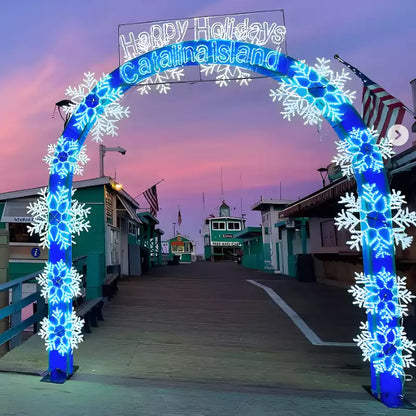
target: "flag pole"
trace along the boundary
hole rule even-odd
[[[335,53],[334,58],[351,70],[358,76],[361,78],[362,77],[369,79],[363,73],[353,66],[344,60],[337,54],[336,55]],[[406,106],[406,105],[401,102],[401,104],[405,110],[413,116],[416,116],[416,113]]]
[[[158,182],[148,188],[147,188],[143,191],[140,193],[135,197],[132,199],[136,199],[140,196],[148,189],[154,187],[152,186],[156,186],[165,180],[164,178],[162,179]]]

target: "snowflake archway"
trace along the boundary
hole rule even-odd
[[[156,50],[143,50],[143,54],[126,62],[97,82],[91,73],[87,73],[82,88],[70,88],[67,93],[76,104],[57,145],[51,149],[45,160],[49,164],[50,176],[48,194],[43,195],[48,207],[48,215],[37,222],[36,227],[45,233],[50,250],[49,269],[53,273],[71,274],[71,234],[86,227],[81,209],[74,208],[71,201],[72,177],[84,159],[80,157],[86,137],[91,132],[94,140],[99,141],[103,134],[117,134],[115,122],[128,115],[128,110],[120,106],[119,101],[128,89],[139,86],[143,95],[149,91],[145,80],[165,74],[179,77],[184,66],[201,65],[207,72],[212,65],[215,71],[225,68],[238,67],[242,74],[250,71],[275,79],[281,86],[269,92],[272,99],[283,103],[283,117],[289,119],[296,115],[302,116],[307,124],[317,124],[323,118],[327,120],[340,139],[338,160],[344,172],[355,175],[358,197],[346,196],[345,203],[351,207],[351,212],[344,211],[344,219],[340,220],[353,233],[351,246],[363,249],[364,276],[386,276],[385,285],[377,286],[382,291],[388,288],[397,292],[397,280],[388,278],[395,275],[394,240],[406,245],[410,242],[404,232],[404,227],[413,220],[412,213],[401,217],[391,214],[392,209],[404,210],[399,207],[401,199],[399,194],[391,194],[382,161],[390,154],[390,144],[384,141],[376,144],[374,132],[369,131],[351,103],[354,94],[344,87],[348,76],[345,72],[335,73],[328,67],[328,61],[321,59],[314,68],[274,50],[249,43],[224,39],[201,39],[166,45]],[[366,330],[358,341],[368,353],[372,371],[372,392],[391,407],[401,404],[403,386],[402,365],[410,361],[408,353],[412,346],[404,340],[404,335],[396,318],[386,323],[387,315],[404,312],[405,307],[380,306],[373,297],[360,293],[359,300],[373,313]],[[71,325],[77,326],[70,307],[60,303],[50,308],[47,345],[50,350],[49,371],[54,376],[60,372],[72,374],[72,354]],[[396,356],[380,360],[385,347],[371,344],[375,340],[385,339],[396,352]],[[218,85],[226,85],[227,77],[219,74]],[[65,336],[59,342],[56,337],[57,329]],[[368,278],[368,287],[375,287],[372,278]],[[59,269],[63,261],[67,269]],[[367,278],[361,278],[366,286]]]

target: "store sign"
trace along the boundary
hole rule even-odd
[[[234,246],[240,246],[242,245],[238,242],[230,242],[220,241],[216,241],[211,243],[212,246],[225,246],[229,247]]]

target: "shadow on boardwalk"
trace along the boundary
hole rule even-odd
[[[359,309],[352,305],[350,295],[343,289],[315,283],[301,283],[289,278],[246,269],[234,263],[202,263],[155,268],[146,276],[125,278],[120,281],[118,294],[105,306],[103,322],[89,334],[74,355],[74,361],[80,368],[71,380],[61,386],[39,383],[39,378],[15,373],[39,374],[47,368],[47,357],[39,337],[33,337],[24,344],[0,359],[0,399],[6,399],[10,406],[5,415],[32,415],[37,407],[45,409],[39,402],[60,406],[60,415],[122,414],[127,415],[244,415],[323,415],[396,414],[373,399],[361,387],[369,382],[368,365],[362,362],[360,351],[355,347],[314,346],[262,289],[246,281],[255,280],[274,289],[324,341],[350,342],[357,333],[359,320],[364,318]]]

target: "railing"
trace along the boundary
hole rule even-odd
[[[32,280],[40,274],[43,271],[41,270],[0,285],[0,293],[7,292],[7,297],[9,297],[9,292],[11,289],[11,304],[0,309],[0,320],[9,318],[10,322],[10,328],[4,332],[0,334],[0,346],[9,341],[10,341],[9,349],[11,349],[21,344],[22,340],[22,332],[31,325],[35,325],[48,314],[44,299],[40,294],[39,290],[23,298],[22,295],[23,284]],[[22,321],[22,309],[35,302],[34,314]]]
[[[0,321],[3,319],[9,319],[9,329],[0,334],[0,346],[9,341],[9,349],[16,347],[22,343],[22,332],[27,328],[34,324],[34,332],[37,332],[37,325],[47,314],[47,306],[44,299],[40,294],[39,288],[37,285],[37,291],[23,298],[23,284],[31,281],[41,274],[43,269],[33,273],[0,285],[0,293],[7,292],[7,304],[9,300],[9,292],[11,289],[11,304],[0,309]],[[85,298],[87,277],[86,262],[87,256],[82,256],[74,259],[73,262],[74,267],[83,275],[81,286],[81,295],[79,299],[74,300],[75,307]],[[22,309],[30,304],[34,304],[33,310],[33,314],[22,321]]]

